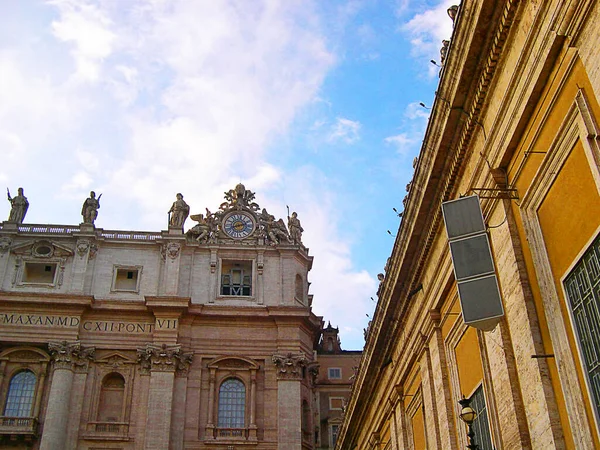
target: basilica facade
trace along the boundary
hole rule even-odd
[[[83,223],[76,226],[22,224],[29,204],[21,191],[12,201],[11,220],[1,223],[0,237],[0,447],[53,450],[148,449],[313,449],[321,431],[315,401],[320,367],[317,352],[323,328],[322,319],[312,313],[307,277],[313,261],[301,239],[302,228],[295,212],[286,225],[258,206],[253,193],[240,184],[226,193],[224,203],[213,213],[190,215],[196,224],[185,234],[182,227],[191,210],[179,193],[170,211],[169,229],[161,232],[108,231],[94,226],[101,200],[92,193],[82,208]],[[350,385],[344,390],[337,397],[346,397]],[[339,367],[335,359],[325,364]]]

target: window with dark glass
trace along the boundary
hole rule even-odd
[[[218,428],[245,428],[245,414],[246,392],[245,385],[239,379],[231,378],[224,381],[221,385],[219,391],[218,418]]]
[[[20,372],[13,376],[9,384],[7,399],[4,411],[4,416],[9,417],[30,417],[32,413],[32,408],[35,391],[36,377],[33,372],[26,370]]]
[[[598,236],[567,277],[564,282],[566,292],[573,319],[573,324],[585,366],[585,371],[589,381],[590,394],[596,413],[600,415],[600,236]]]
[[[482,384],[480,385],[470,398],[471,402],[470,405],[475,411],[477,415],[472,425],[477,445],[480,450],[494,450],[492,442],[484,393]]]
[[[221,295],[228,296],[252,296],[252,261],[222,261],[221,278]]]

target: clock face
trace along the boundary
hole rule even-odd
[[[247,214],[240,212],[234,212],[226,217],[223,222],[223,231],[230,237],[237,239],[241,239],[247,237],[254,231],[255,225],[254,220]]]

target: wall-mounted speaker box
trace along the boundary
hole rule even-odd
[[[442,211],[448,237],[454,271],[457,282],[463,318],[466,324],[485,331],[490,331],[494,329],[504,315],[504,311],[491,250],[478,196],[474,195],[442,203]]]

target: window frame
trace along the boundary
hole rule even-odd
[[[141,281],[143,269],[143,266],[139,265],[129,265],[113,264],[113,272],[111,288],[111,292],[126,293],[131,293],[138,294],[140,291]],[[118,275],[120,271],[124,272],[133,271],[137,272],[136,285],[134,289],[126,289],[117,287],[117,281]]]
[[[344,403],[346,399],[345,397],[333,396],[329,396],[328,400],[329,406],[329,410],[338,411],[342,411],[344,408]],[[332,400],[340,400],[341,403],[341,407],[340,408],[336,408],[332,406]]]
[[[32,418],[34,413],[36,394],[39,382],[38,377],[34,371],[28,368],[22,368],[24,369],[19,369],[12,373],[8,381],[8,384],[4,402],[2,417],[21,418]],[[9,406],[9,402],[11,399],[11,392],[16,392],[17,386],[14,391],[10,388],[13,388],[13,382],[15,378],[28,372],[33,378],[33,384],[30,389],[26,390],[29,392],[29,403],[28,414],[24,415],[21,415],[22,403],[21,401],[14,402],[17,406],[17,414],[7,414],[7,409]],[[24,397],[22,394],[18,398]],[[22,392],[24,389],[18,389]]]
[[[328,367],[328,373],[327,371],[328,376],[328,380],[342,380],[343,378],[342,368],[338,367]],[[339,370],[339,377],[330,375],[332,374],[332,370]]]
[[[246,258],[230,258],[224,257],[219,259],[219,266],[217,282],[218,298],[227,299],[243,299],[247,300],[256,298],[256,285],[257,287],[256,278],[256,262],[254,259]],[[243,266],[249,266],[250,274],[250,283],[249,287],[250,293],[249,295],[243,295],[244,285],[243,281],[246,276],[242,271],[242,282],[241,287],[242,291],[242,295],[230,294],[223,294],[223,277],[230,274],[224,274],[223,269],[226,264],[234,265],[235,264],[239,264]]]

